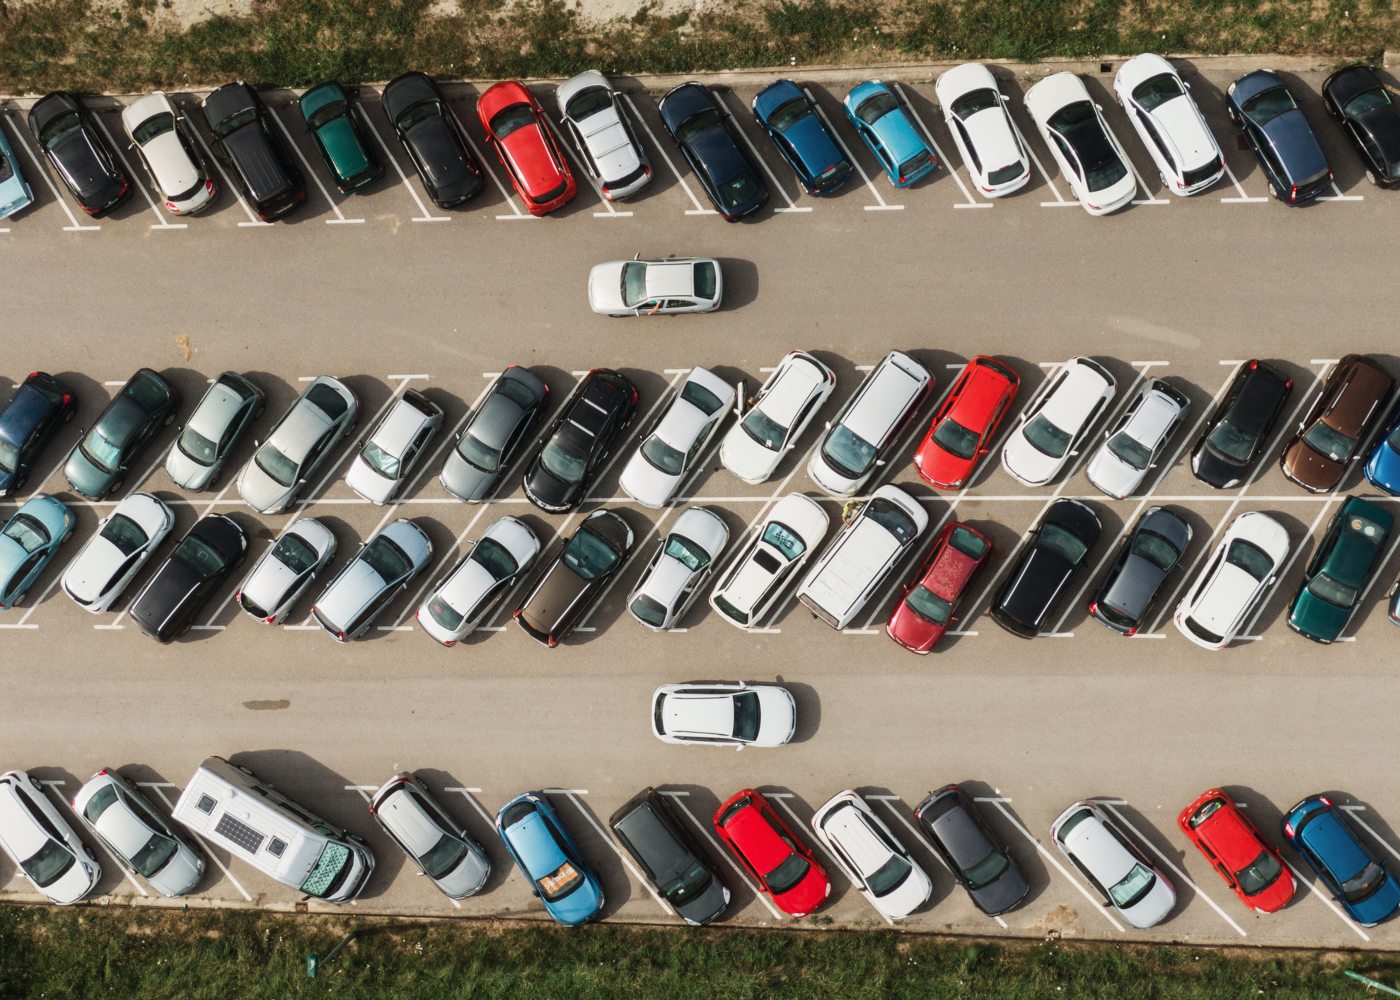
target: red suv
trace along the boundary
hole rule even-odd
[[[719,807],[714,818],[714,827],[719,838],[757,881],[761,890],[768,893],[779,908],[793,917],[802,917],[814,911],[830,894],[831,884],[827,874],[809,850],[760,793],[750,788],[737,793]]]
[[[933,418],[928,432],[920,444],[914,458],[914,464],[921,477],[932,486],[943,489],[960,488],[969,482],[979,461],[989,450],[1002,421],[1009,411],[1019,388],[1019,376],[1007,362],[988,356],[976,356],[966,365]]]
[[[930,652],[949,624],[956,620],[954,613],[960,598],[977,572],[991,556],[992,546],[990,539],[968,525],[953,521],[943,529],[917,572],[903,588],[903,596],[886,624],[887,634],[898,644],[916,653],[925,654]]]
[[[1245,905],[1263,913],[1275,912],[1288,903],[1295,893],[1294,878],[1276,850],[1268,844],[1227,793],[1217,788],[1204,792],[1177,817],[1180,828],[1217,870],[1225,881]]]
[[[539,105],[529,90],[517,80],[494,84],[478,99],[477,110],[489,143],[495,150],[515,189],[532,215],[541,216],[558,209],[575,197],[578,188],[570,168]]]

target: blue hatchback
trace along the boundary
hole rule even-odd
[[[938,161],[889,87],[879,81],[868,81],[853,88],[842,103],[848,119],[875,156],[896,187],[906,187],[937,168]]]
[[[62,381],[45,372],[34,372],[29,374],[0,412],[0,497],[8,496],[22,489],[30,474],[33,463],[60,425],[70,420],[77,409],[73,394]]]
[[[22,173],[20,165],[10,144],[4,126],[0,124],[0,219],[6,218],[31,204],[33,199],[32,192]]]
[[[75,516],[65,504],[48,494],[39,493],[22,505],[0,530],[0,609],[14,607],[37,579],[71,535],[75,524]]]
[[[507,802],[499,811],[496,820],[497,831],[517,866],[530,882],[532,892],[541,899],[548,913],[559,923],[569,926],[581,925],[597,917],[604,905],[604,896],[599,882],[542,792],[526,792]]]
[[[1373,926],[1392,916],[1400,907],[1400,883],[1386,868],[1385,863],[1362,842],[1339,809],[1326,797],[1319,795],[1302,800],[1284,815],[1283,832],[1285,838],[1328,889],[1329,894],[1362,926]]]
[[[1397,407],[1383,435],[1372,448],[1364,469],[1366,478],[1372,485],[1393,496],[1400,496],[1400,407]]]
[[[755,117],[794,172],[808,194],[819,196],[832,194],[846,184],[854,173],[854,169],[806,94],[792,80],[780,79],[762,90],[753,99],[752,110]]]

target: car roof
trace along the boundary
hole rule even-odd
[[[695,261],[691,260],[675,261],[647,262],[645,274],[646,293],[648,298],[663,298],[671,296],[681,296],[690,297],[695,295]]]
[[[437,843],[445,832],[431,813],[429,813],[420,800],[422,792],[410,782],[400,782],[375,806],[375,815],[387,826],[391,827],[397,838],[415,855],[421,855]]]
[[[504,832],[522,863],[532,877],[538,878],[553,871],[569,859],[556,839],[554,830],[544,812],[537,805],[535,809],[506,828]]]
[[[876,871],[896,854],[874,828],[874,821],[857,805],[849,800],[839,805],[823,818],[822,826],[828,837],[839,843],[846,856],[860,872],[867,875]]]
[[[775,372],[768,392],[760,402],[759,407],[766,415],[785,426],[790,426],[802,406],[818,388],[826,382],[826,370],[811,358],[798,352],[786,357]]]
[[[945,801],[952,802],[930,824],[943,844],[957,863],[964,866],[974,864],[983,859],[994,847],[955,792],[950,793]]]
[[[15,857],[28,858],[38,851],[43,845],[53,839],[36,821],[27,807],[20,803],[18,799],[29,794],[20,777],[8,776],[6,780],[0,782],[0,835]]]
[[[687,693],[671,693],[664,702],[663,715],[666,731],[671,734],[686,734],[711,735],[728,739],[734,736],[734,695],[742,692],[725,692]]]
[[[867,442],[879,444],[890,429],[903,414],[910,403],[927,383],[927,372],[924,379],[920,379],[891,356],[887,358],[872,371],[854,399],[851,408],[842,415],[840,423]],[[905,358],[908,363],[916,365],[912,360]]]
[[[1233,871],[1238,871],[1254,861],[1264,847],[1255,831],[1249,827],[1236,810],[1228,805],[1218,809],[1195,828],[1196,835],[1207,842],[1220,860]]]
[[[1088,817],[1075,825],[1061,841],[1067,849],[1085,865],[1104,886],[1111,886],[1120,881],[1139,861],[1109,831],[1097,811],[1090,809]]]
[[[411,401],[400,398],[375,428],[371,441],[390,454],[401,455],[430,417]]]
[[[792,854],[793,850],[781,836],[761,810],[755,800],[730,816],[723,825],[724,830],[753,866],[761,873],[770,872]]]
[[[1343,881],[1365,868],[1371,859],[1369,853],[1362,847],[1353,831],[1344,822],[1334,808],[1325,808],[1315,812],[1307,818],[1295,834],[1333,874]]]

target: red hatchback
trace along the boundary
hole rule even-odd
[[[1267,843],[1226,792],[1218,788],[1205,792],[1183,810],[1178,819],[1179,827],[1212,864],[1243,903],[1262,913],[1276,912],[1290,901],[1295,891],[1294,878],[1276,850]]]
[[[896,643],[916,653],[927,655],[955,617],[954,613],[959,600],[977,572],[990,558],[992,547],[990,539],[968,525],[953,521],[945,527],[932,546],[921,567],[904,586],[902,598],[887,622],[886,632]]]
[[[539,105],[529,90],[518,81],[506,81],[493,85],[478,99],[477,110],[489,143],[497,153],[516,190],[532,215],[540,216],[556,210],[574,198],[577,192],[576,183],[569,166]]]
[[[719,838],[772,898],[776,905],[791,916],[802,917],[814,911],[830,894],[831,884],[827,874],[806,846],[757,791],[746,789],[737,793],[719,807],[714,818],[714,827]]]
[[[933,418],[929,430],[914,456],[914,465],[922,478],[936,488],[959,488],[969,481],[979,461],[988,451],[1002,421],[1009,411],[1019,389],[1019,376],[1007,362],[988,356],[976,356],[966,365]]]

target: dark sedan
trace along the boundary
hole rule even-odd
[[[100,500],[119,489],[128,471],[130,464],[159,431],[174,420],[180,401],[179,392],[158,373],[148,368],[141,368],[121,389],[70,453],[64,468],[65,476],[76,491],[91,499]]]
[[[221,86],[206,96],[202,106],[206,121],[216,140],[216,151],[260,220],[268,221],[285,216],[307,200],[303,177],[293,162],[290,152],[253,87],[240,80]]]
[[[528,498],[539,508],[551,513],[568,512],[580,503],[600,468],[635,415],[639,396],[636,387],[624,375],[609,369],[595,369],[583,377],[563,405],[541,440],[541,448],[523,475],[523,488]]]
[[[915,819],[943,862],[977,907],[987,916],[996,916],[1013,910],[1023,902],[1029,891],[1029,883],[1024,873],[999,839],[991,832],[973,799],[956,785],[949,785],[928,794],[915,809]]]
[[[236,522],[224,515],[208,515],[197,521],[133,601],[129,613],[143,631],[161,643],[168,643],[190,629],[194,618],[242,561],[247,547],[246,535]]]
[[[1354,65],[1343,68],[1327,78],[1322,87],[1323,102],[1327,110],[1338,122],[1366,168],[1368,179],[1374,184],[1389,188],[1400,186],[1400,108],[1371,68],[1363,65]]]
[[[1234,81],[1227,89],[1227,107],[1232,122],[1241,129],[1267,178],[1271,196],[1288,204],[1302,204],[1313,200],[1326,191],[1332,183],[1333,175],[1325,156],[1309,124],[1283,80],[1271,70],[1256,70]]]
[[[663,124],[700,180],[717,211],[727,221],[733,222],[758,210],[768,199],[768,190],[757,167],[747,153],[731,117],[708,88],[697,82],[688,82],[669,91],[660,101],[659,111]]]
[[[47,372],[30,373],[0,412],[0,497],[10,496],[23,488],[32,470],[33,463],[59,426],[71,419],[76,410],[75,397],[65,384]]]
[[[514,619],[529,636],[551,648],[563,642],[600,597],[608,582],[621,566],[633,544],[633,531],[619,514],[603,508],[588,515],[554,560],[549,563],[536,579],[521,604],[513,613]]]
[[[1126,636],[1135,635],[1153,606],[1165,582],[1178,565],[1192,537],[1191,526],[1175,512],[1163,507],[1151,507],[1143,514],[1121,546],[1111,567],[1101,580],[1087,610],[1094,618],[1114,631]]]
[[[831,133],[804,92],[791,80],[781,79],[758,92],[751,105],[754,116],[792,169],[808,194],[819,196],[832,194],[846,184],[854,174],[854,167],[841,151]]]
[[[381,92],[383,108],[434,203],[444,209],[460,205],[478,193],[484,185],[482,168],[468,148],[465,134],[436,84],[425,74],[416,71],[402,74],[388,83]]]
[[[1349,496],[1334,516],[1305,571],[1303,580],[1289,605],[1287,623],[1295,632],[1318,643],[1327,644],[1339,639],[1378,570],[1394,526],[1394,517],[1386,507],[1358,497]]]
[[[46,95],[31,108],[28,117],[29,126],[43,151],[81,208],[90,216],[99,217],[124,201],[130,195],[131,183],[110,145],[87,110],[74,94],[60,91]]]
[[[453,451],[449,454],[440,476],[441,483],[448,492],[466,502],[479,502],[488,498],[494,491],[503,473],[509,468],[547,407],[550,388],[527,367],[511,365],[500,374],[461,430]]]
[[[1191,470],[1198,479],[1217,489],[1229,489],[1246,480],[1254,470],[1292,388],[1293,380],[1272,366],[1256,359],[1247,362],[1238,370],[1225,396],[1212,414],[1191,453]]]
[[[1047,510],[996,594],[990,612],[993,619],[1009,632],[1024,638],[1034,638],[1046,623],[1064,590],[1084,564],[1085,558],[1096,542],[1102,529],[1101,521],[1091,508],[1080,501],[1062,498],[1055,501]]]
[[[609,817],[609,826],[615,837],[637,863],[659,896],[672,906],[680,917],[693,927],[708,924],[722,914],[730,899],[729,891],[701,852],[693,836],[676,816],[664,796],[653,788],[647,788],[628,801]]]

